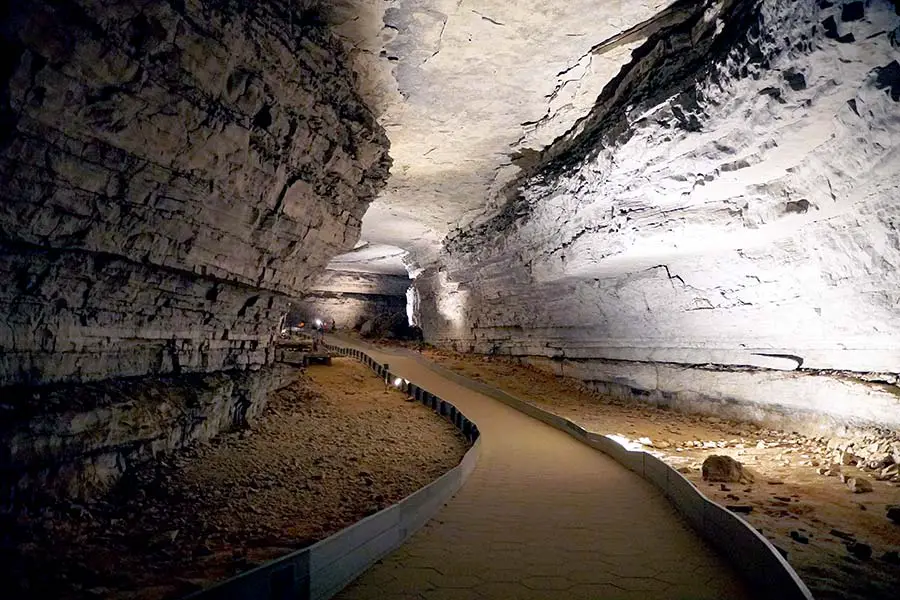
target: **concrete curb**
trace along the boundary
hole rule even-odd
[[[629,450],[610,438],[587,431],[572,421],[544,410],[493,387],[470,379],[413,354],[408,355],[448,379],[497,400],[563,432],[604,453],[659,488],[696,531],[724,556],[738,572],[766,598],[778,598],[782,600],[813,600],[813,596],[806,585],[777,549],[751,525],[735,514],[704,496],[700,490],[680,473],[656,457],[646,452]]]
[[[379,560],[396,549],[430,520],[459,489],[474,469],[480,450],[478,428],[452,404],[401,378],[398,388],[451,421],[473,444],[458,465],[434,481],[393,505],[370,516],[307,548],[294,552],[204,590],[186,596],[183,600],[326,600],[331,598]],[[382,365],[363,352],[356,349],[325,345],[330,351],[359,360],[371,368],[390,385],[398,378],[389,371],[388,365]]]

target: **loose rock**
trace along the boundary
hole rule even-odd
[[[797,531],[793,530],[789,534],[791,538],[798,543],[807,544],[809,543],[809,538],[803,535]]]
[[[886,515],[888,519],[889,519],[895,523],[900,524],[900,505],[893,505],[888,507]]]
[[[862,560],[867,560],[871,558],[872,554],[872,548],[867,544],[860,542],[853,542],[846,545],[847,549],[850,554]]]
[[[854,538],[852,534],[844,532],[840,530],[835,529],[831,529],[830,534],[834,536],[851,542]]]
[[[743,465],[738,461],[728,456],[718,455],[712,455],[705,459],[702,465],[702,478],[707,481],[714,482],[733,482],[752,481],[752,477],[744,471]]]

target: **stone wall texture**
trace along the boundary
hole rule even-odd
[[[6,284],[0,292],[0,385],[94,380],[112,376],[241,368],[267,363],[278,318],[287,311],[290,298],[301,296],[332,257],[353,247],[365,209],[386,180],[390,164],[387,137],[359,96],[341,44],[327,29],[287,0],[240,3],[221,0],[146,3],[133,0],[39,0],[9,4],[0,38],[0,271]]]
[[[361,218],[389,174],[388,140],[358,92],[344,44],[300,2],[200,0],[145,2],[134,0],[38,0],[4,4],[0,34],[0,281],[0,442],[0,503],[16,503],[34,495],[89,497],[103,492],[134,463],[240,424],[264,408],[267,391],[284,381],[273,351],[277,326],[293,300],[302,296],[332,257],[351,249],[358,240]]]
[[[447,239],[441,260],[415,280],[425,338],[467,350],[571,361],[581,379],[661,392],[724,398],[789,414],[798,388],[805,388],[803,407],[833,415],[837,421],[878,421],[876,412],[900,413],[895,374],[900,371],[900,208],[896,202],[900,188],[900,19],[890,1],[830,3],[731,0],[708,6],[698,3],[692,16],[651,36],[599,97],[593,111],[547,149],[509,192],[510,200],[501,212]],[[818,399],[810,393],[812,380],[768,386],[783,371],[822,375],[832,371],[884,374],[861,381],[841,379],[841,389],[857,389],[835,404],[832,386],[821,387]],[[724,378],[718,372],[756,370],[758,376]],[[674,377],[671,369],[692,373],[690,377]],[[654,365],[666,367],[658,377]]]
[[[6,420],[0,429],[0,506],[15,506],[25,502],[58,498],[96,498],[115,484],[131,466],[192,443],[206,441],[223,431],[251,425],[265,407],[268,394],[296,378],[296,371],[280,364],[255,370],[106,380],[84,384],[59,384],[5,391],[4,403],[15,404],[14,419]]]

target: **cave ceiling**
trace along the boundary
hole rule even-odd
[[[361,241],[408,250],[407,262],[413,271],[434,261],[447,234],[495,212],[505,200],[504,188],[522,172],[521,167],[588,113],[603,88],[631,57],[631,51],[656,30],[680,16],[679,4],[670,0],[642,1],[577,0],[564,2],[487,0],[397,0],[337,11],[330,18],[357,47],[361,56],[358,71],[391,141],[392,173],[387,187],[373,203],[363,221]],[[403,269],[397,258],[393,269]],[[377,269],[385,269],[383,259]]]

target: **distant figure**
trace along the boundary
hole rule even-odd
[[[336,322],[334,318],[332,318],[331,321],[331,330],[332,332],[336,330]]]
[[[319,344],[324,341],[324,326],[321,321],[317,321],[315,325],[314,334],[314,340],[313,347],[314,351],[318,351]]]

